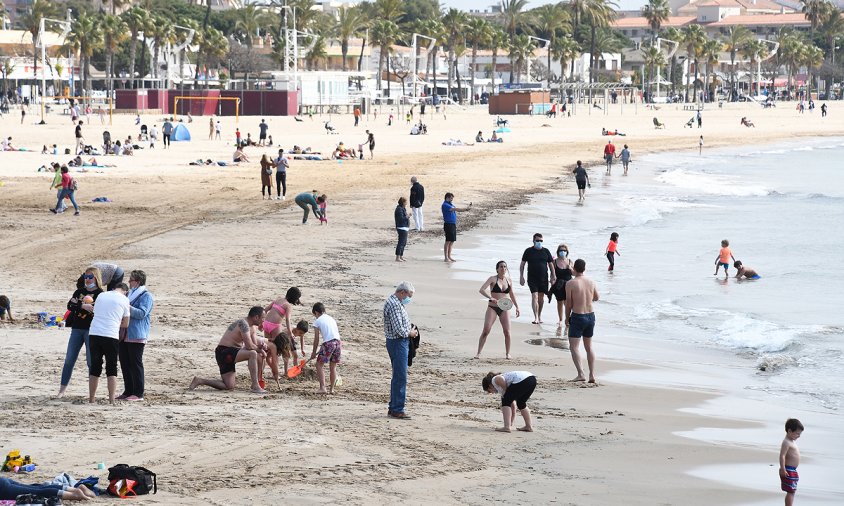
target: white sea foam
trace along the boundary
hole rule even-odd
[[[629,218],[629,224],[634,225],[642,225],[651,221],[661,219],[664,215],[672,213],[680,209],[684,209],[696,207],[703,207],[703,205],[674,198],[669,197],[663,198],[655,198],[640,196],[625,196],[620,199],[619,204],[626,211]]]
[[[719,326],[714,337],[714,342],[722,346],[734,349],[746,349],[763,353],[776,353],[785,351],[790,346],[799,340],[801,336],[824,331],[822,326],[781,326],[772,322],[758,319],[745,315],[734,315]]]
[[[766,196],[772,191],[761,186],[745,184],[733,177],[719,174],[711,174],[681,169],[667,171],[654,178],[659,182],[683,189],[693,190],[700,193],[712,195],[743,196]]]

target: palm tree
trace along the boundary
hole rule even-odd
[[[104,15],[100,22],[106,56],[106,75],[108,79],[107,87],[110,96],[113,89],[114,71],[114,55],[118,48],[128,37],[128,26],[119,16],[113,15]]]
[[[78,53],[82,70],[82,78],[86,93],[90,93],[91,88],[90,65],[90,59],[94,51],[102,44],[102,33],[97,18],[84,14],[80,14],[71,26],[71,30],[68,34],[65,40],[65,44],[69,50],[73,51]]]
[[[720,54],[723,48],[723,44],[719,41],[715,39],[707,39],[701,49],[701,54],[706,64],[706,70],[704,82],[704,88],[705,96],[704,101],[710,101],[710,85],[709,78],[712,73],[713,67],[718,64]]]
[[[828,0],[800,0],[800,4],[802,5],[801,10],[805,17],[810,23],[810,34],[813,39],[815,30],[817,29],[820,24],[825,11]]]
[[[820,27],[820,33],[825,41],[826,47],[831,54],[834,63],[835,47],[836,39],[844,38],[844,17],[842,17],[841,12],[836,6],[830,3],[826,6]],[[832,75],[829,79],[825,79],[825,91],[828,98],[830,95],[831,89],[833,82]]]
[[[786,66],[789,90],[792,88],[794,75],[803,58],[803,53],[805,52],[806,46],[800,35],[795,33],[784,31],[778,36],[779,48],[777,53],[778,61]]]
[[[683,43],[686,48],[687,58],[694,61],[695,70],[694,74],[694,92],[695,102],[697,102],[697,90],[698,66],[698,61],[701,49],[707,38],[702,26],[698,24],[693,24],[686,26],[683,30]],[[690,81],[691,77],[691,71],[687,75],[687,79],[685,95],[685,101],[689,102],[689,89],[691,85]]]
[[[229,52],[229,41],[222,32],[212,27],[208,27],[196,43],[199,45],[199,53],[205,57],[206,67],[210,66],[211,62],[222,58]],[[205,87],[207,89],[209,85],[209,80],[206,72]],[[199,78],[197,73],[195,79]]]
[[[491,83],[492,91],[494,94],[498,52],[502,48],[509,48],[508,40],[509,42],[508,34],[498,27],[496,26],[491,26],[492,30],[489,41],[489,45],[492,52],[492,59],[491,64],[492,68],[491,75]]]
[[[356,36],[359,32],[364,23],[361,14],[361,10],[357,7],[351,7],[341,6],[337,12],[337,18],[334,31],[337,39],[340,43],[342,58],[342,70],[347,72],[347,58],[349,46],[349,39]]]
[[[381,90],[382,88],[381,80],[385,62],[389,54],[391,45],[395,43],[401,33],[400,29],[396,23],[387,19],[379,19],[373,24],[371,34],[372,43],[379,46],[378,72],[376,78],[376,89]],[[389,89],[387,95],[389,97]]]
[[[730,72],[731,93],[730,101],[733,101],[733,97],[736,96],[736,58],[738,53],[750,40],[755,38],[752,32],[743,25],[730,26],[728,33],[724,37],[724,49],[730,53],[730,59],[731,63]]]
[[[404,13],[404,6],[402,0],[376,0],[374,4],[374,10],[379,20],[387,20],[392,21],[397,24],[399,20]]]
[[[527,6],[528,0],[501,0],[501,15],[504,26],[509,36],[508,44],[512,45],[515,40],[517,28],[522,27],[528,24],[528,13],[523,10]],[[514,83],[514,59],[511,50],[510,59],[511,70],[510,75],[510,83]]]
[[[532,54],[534,48],[532,40],[526,35],[520,34],[511,40],[509,47],[511,61],[515,62],[511,69],[511,80],[513,74],[517,74],[517,82],[520,82],[520,78],[523,70],[527,73],[527,65]]]
[[[557,41],[559,32],[570,31],[571,27],[569,14],[564,8],[562,3],[556,4],[547,4],[533,10],[532,13],[535,21],[534,26],[540,35],[549,40],[547,48],[547,61],[549,88],[551,80],[551,71],[552,49]]]
[[[668,27],[662,31],[662,38],[668,40],[675,42],[679,45],[683,43],[683,35],[681,31],[674,27]],[[669,68],[668,75],[671,82],[671,94],[675,95],[675,90],[674,73],[676,65],[677,57],[676,51],[674,51],[669,62]],[[682,85],[682,78],[680,83]]]
[[[121,16],[126,25],[129,32],[130,50],[130,59],[129,70],[131,86],[136,88],[137,84],[135,81],[136,63],[138,40],[139,33],[145,29],[149,22],[149,16],[148,11],[138,6],[134,6],[121,15]],[[146,46],[142,49],[146,52]]]
[[[598,53],[596,55],[596,38],[598,29],[608,27],[616,17],[617,4],[612,0],[583,0],[580,7],[582,16],[589,22],[590,28],[590,69],[596,69],[599,61]],[[594,81],[594,72],[590,71],[590,82]]]
[[[468,23],[465,37],[467,42],[471,45],[472,50],[471,63],[471,84],[470,103],[474,105],[475,87],[475,80],[477,53],[479,48],[489,46],[493,31],[493,29],[487,21],[481,18],[473,17]]]
[[[665,57],[664,53],[654,45],[648,45],[642,47],[641,51],[643,56],[643,60],[646,70],[647,75],[653,76],[656,72],[656,69],[665,65]],[[652,96],[651,95],[652,78],[648,85],[648,96]],[[656,79],[660,79],[658,75]]]
[[[252,65],[252,51],[254,46],[254,42],[259,35],[261,29],[265,27],[268,20],[263,11],[259,10],[252,3],[243,8],[236,11],[236,18],[235,29],[238,33],[239,39],[244,42],[247,48],[246,65],[244,69],[244,79],[248,80]],[[297,11],[297,26],[299,22],[298,11]]]
[[[56,11],[55,4],[49,0],[35,0],[26,13],[21,19],[21,23],[25,31],[29,32],[32,38],[33,58],[33,75],[37,77],[38,65],[38,60],[40,55],[37,44],[41,26],[41,20],[55,15]]]
[[[802,53],[799,63],[803,65],[807,68],[807,79],[806,83],[808,96],[811,97],[813,78],[813,71],[821,66],[824,60],[824,54],[822,50],[813,44],[806,44]],[[819,82],[817,90],[819,94]]]
[[[463,38],[467,20],[466,14],[456,8],[451,8],[443,15],[442,20],[447,35],[446,39],[448,52],[448,62],[447,95],[452,97],[452,85],[456,67],[456,61],[455,48],[459,45],[463,44]]]
[[[551,49],[552,56],[560,62],[561,71],[560,82],[565,82],[565,70],[568,62],[577,58],[581,50],[580,45],[570,36],[566,36],[562,37],[558,37]]]
[[[150,36],[153,40],[154,47],[151,68],[151,77],[155,79],[159,78],[160,73],[159,60],[161,53],[161,49],[174,38],[175,32],[173,25],[169,19],[154,16],[151,20],[151,31]]]
[[[652,40],[655,40],[659,32],[663,22],[668,21],[671,11],[667,0],[648,0],[648,4],[643,7],[641,11],[643,17],[647,19],[649,27],[651,28],[652,36]]]
[[[376,18],[375,7],[370,1],[362,1],[356,6],[360,11],[362,20],[361,31],[365,35],[363,35],[360,53],[358,58],[357,71],[361,72],[364,56],[364,52],[366,47],[369,30]]]
[[[757,81],[757,91],[755,95],[759,94],[758,80],[760,76],[754,79],[754,75],[756,75],[756,70],[759,62],[767,56],[769,51],[768,45],[764,42],[754,38],[745,43],[740,50],[743,57],[748,59],[750,63],[750,73],[751,81],[749,87],[749,92],[753,95],[753,82]]]

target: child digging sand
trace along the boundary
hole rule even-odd
[[[786,492],[785,505],[790,506],[793,504],[799,478],[797,470],[800,460],[800,453],[796,442],[800,437],[804,429],[802,423],[797,419],[788,419],[785,424],[786,436],[782,443],[779,458],[779,473],[781,481],[781,490]]]
[[[497,393],[501,395],[501,408],[504,426],[495,430],[499,432],[511,432],[511,426],[515,425],[516,409],[520,410],[526,426],[516,429],[525,432],[533,432],[530,411],[525,403],[531,396],[536,386],[536,378],[532,373],[524,371],[512,371],[498,374],[490,372],[482,379],[482,386],[485,391],[491,394]]]
[[[317,393],[326,394],[333,394],[334,387],[337,380],[336,365],[340,362],[342,347],[338,327],[335,319],[325,313],[325,308],[323,304],[318,302],[312,307],[312,313],[316,319],[313,324],[314,330],[314,340],[312,353],[310,359],[316,358],[316,370],[320,387]],[[330,381],[330,387],[326,390],[323,368],[325,363],[329,363]],[[322,336],[322,346],[318,345]]]

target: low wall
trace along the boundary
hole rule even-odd
[[[175,97],[194,97],[213,98],[217,97],[240,98],[240,115],[289,116],[298,114],[297,91],[263,90],[210,90],[140,89],[138,90],[116,90],[115,109],[119,112],[123,110],[134,110],[160,109],[166,114],[172,114],[202,116],[218,115],[225,116],[235,116],[237,103],[233,100],[179,100],[178,110],[173,110]]]

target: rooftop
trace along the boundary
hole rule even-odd
[[[613,26],[618,29],[633,28],[649,28],[648,20],[643,17],[631,17],[618,19],[614,22]],[[670,16],[667,21],[664,22],[660,25],[664,28],[669,27],[682,27],[695,21],[697,16]]]
[[[788,13],[784,14],[766,14],[729,16],[723,19],[709,24],[708,26],[713,27],[742,25],[751,26],[809,26],[809,22],[802,13]]]

